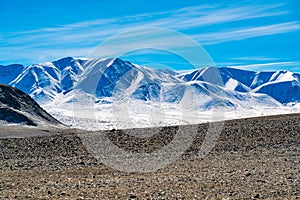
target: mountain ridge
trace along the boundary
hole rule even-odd
[[[171,70],[158,70],[137,65],[119,58],[85,59],[79,59],[71,57],[67,57],[51,62],[46,62],[27,66],[16,64],[6,66],[0,65],[0,83],[6,84],[16,87],[28,94],[41,104],[54,101],[58,96],[67,94],[73,90],[80,90],[90,94],[95,94],[97,98],[102,98],[111,97],[126,91],[130,97],[146,101],[165,101],[178,103],[183,96],[188,87],[192,87],[194,93],[201,93],[209,97],[216,96],[218,100],[223,99],[232,103],[239,100],[239,96],[247,96],[255,98],[261,95],[265,95],[269,96],[269,101],[277,101],[285,105],[294,102],[300,102],[300,74],[294,73],[288,71],[258,72],[225,67],[217,68],[204,68],[192,70],[184,73],[176,73]],[[218,96],[217,92],[225,95]]]

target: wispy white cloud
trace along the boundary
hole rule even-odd
[[[230,60],[245,61],[273,61],[280,60],[280,58],[269,57],[261,56],[248,56],[244,57],[238,57],[230,58]]]
[[[195,39],[202,44],[210,45],[219,43],[269,35],[284,33],[300,30],[300,23],[297,21],[277,23],[266,25],[247,27],[241,27],[224,31],[219,30],[216,28],[207,30],[214,30],[214,32],[203,31],[207,27],[214,25],[225,25],[229,23],[240,21],[286,15],[289,12],[283,9],[284,4],[277,4],[269,5],[263,4],[259,5],[255,4],[251,5],[233,6],[225,6],[222,4],[208,4],[199,6],[189,7],[179,9],[153,13],[148,13],[137,15],[79,22],[77,23],[28,31],[12,33],[0,34],[1,41],[0,53],[0,57],[7,60],[12,59],[16,55],[29,61],[35,62],[40,60],[36,59],[34,55],[45,54],[47,59],[53,59],[57,55],[61,57],[68,53],[75,55],[85,56],[89,55],[91,49],[107,38],[118,33],[138,28],[149,27],[158,27],[169,28],[181,31],[190,31],[194,33],[191,37]],[[131,34],[120,43],[110,48],[118,48],[122,45],[130,45],[130,40],[141,36],[139,32],[137,35]],[[166,46],[171,46],[178,45],[173,38],[157,40],[157,44],[163,44]],[[204,32],[199,34],[200,30]],[[106,50],[111,52],[111,49]],[[30,57],[27,52],[30,52]]]
[[[183,29],[191,27],[196,27],[208,25],[215,25],[220,23],[224,23],[237,21],[241,21],[251,19],[266,17],[276,16],[283,15],[288,13],[288,11],[278,11],[273,9],[278,8],[284,4],[274,4],[276,5],[264,6],[246,6],[238,7],[222,8],[215,10],[211,10],[204,12],[199,11],[203,15],[197,15],[191,16],[189,12],[184,14],[185,20],[180,20],[174,24],[172,28]],[[181,15],[177,15],[180,17]]]
[[[230,31],[225,31],[210,33],[201,34],[193,35],[192,37],[199,41],[203,44],[215,44],[230,41],[242,40],[244,39],[263,36],[272,35],[296,31],[300,30],[300,23],[298,22],[288,22],[284,23],[281,23],[268,25],[249,28],[244,28],[236,30]]]
[[[280,62],[262,63],[246,65],[230,65],[226,67],[228,67],[240,69],[243,69],[257,71],[273,71],[277,69],[282,70],[287,70],[300,71],[299,66],[300,66],[300,62],[298,61],[292,61],[288,62]]]

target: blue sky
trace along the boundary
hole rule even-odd
[[[165,28],[174,30],[184,34],[196,41],[206,50],[217,66],[229,66],[258,71],[285,69],[300,72],[300,1],[296,0],[250,1],[203,1],[195,0],[191,1],[173,0],[158,1],[154,0],[110,1],[94,1],[60,0],[42,1],[38,0],[16,1],[8,1],[0,0],[0,64],[22,63],[28,65],[36,63],[55,60],[67,56],[88,57],[94,48],[110,37],[123,32],[150,27]],[[161,65],[180,70],[189,68],[185,60],[168,52],[148,49],[130,52],[124,55],[123,58],[142,65]],[[161,39],[160,44],[175,47],[183,45],[180,41]],[[125,42],[139,36],[133,35],[123,41],[118,45],[130,45]],[[111,56],[107,54],[102,57]]]

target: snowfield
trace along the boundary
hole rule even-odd
[[[75,102],[67,104],[66,103],[48,104],[42,107],[49,112],[57,119],[63,123],[75,128],[87,130],[100,130],[123,129],[147,127],[169,126],[174,125],[196,124],[200,123],[236,119],[252,117],[264,116],[281,114],[298,113],[300,112],[300,103],[292,105],[273,107],[258,107],[253,104],[247,108],[221,108],[205,110],[203,109],[194,109],[185,105],[170,103],[147,102],[139,100],[132,100],[126,103],[109,102],[107,99],[105,103],[92,104],[92,102],[85,104]]]

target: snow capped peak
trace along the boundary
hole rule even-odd
[[[271,76],[270,81],[276,81],[280,82],[287,81],[296,80],[296,77],[294,77],[294,73],[290,72],[285,70],[286,71],[280,71],[276,72]]]

